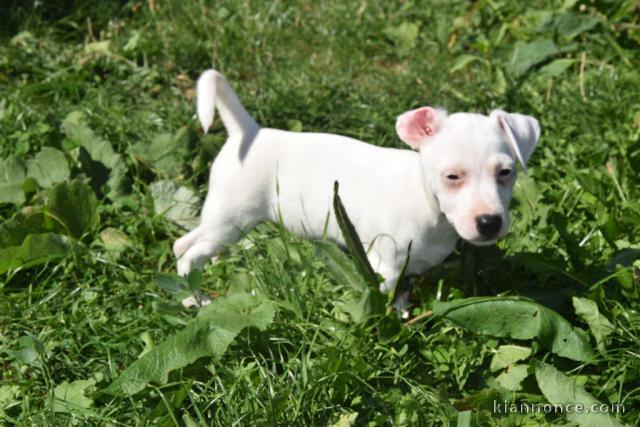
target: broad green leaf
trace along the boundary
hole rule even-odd
[[[55,184],[67,180],[70,176],[70,172],[67,161],[63,153],[55,148],[47,147],[43,147],[41,151],[36,154],[34,158],[27,161],[27,176],[34,178],[42,188],[48,188]]]
[[[91,178],[93,187],[99,187],[106,182],[109,189],[108,196],[113,199],[124,192],[127,184],[126,167],[121,155],[114,150],[110,142],[100,137],[87,125],[84,114],[79,111],[72,111],[62,122],[61,129],[80,149],[80,161],[84,172]]]
[[[400,53],[405,54],[415,47],[420,28],[418,24],[407,22],[403,22],[399,25],[394,27],[388,27],[383,30],[383,32],[396,46]]]
[[[588,15],[582,14],[578,14],[571,12],[566,12],[552,15],[542,23],[538,29],[538,32],[552,31],[556,34],[561,36],[568,40],[571,40],[581,33],[588,31],[595,27],[599,23],[598,19]]]
[[[16,269],[20,267],[28,267],[45,263],[53,259],[61,258],[67,254],[70,249],[70,245],[66,237],[61,235],[50,233],[28,235],[20,246],[10,247],[0,250],[0,275],[10,270]]]
[[[271,323],[275,314],[275,305],[262,297],[257,297],[242,293],[215,300],[199,312],[198,317],[184,329],[153,348],[133,363],[109,386],[103,392],[111,395],[122,396],[132,395],[144,389],[149,382],[165,384],[170,372],[184,367],[203,357],[220,358],[240,331],[247,327],[255,327],[263,331]]]
[[[345,302],[337,302],[335,307],[350,315],[355,323],[360,323],[366,320],[373,315],[380,315],[384,314],[385,308],[386,297],[376,290],[372,289],[367,289],[357,297],[352,298]]]
[[[593,301],[585,298],[573,297],[572,300],[576,314],[582,318],[589,326],[590,331],[596,340],[598,349],[601,353],[605,352],[606,337],[613,333],[615,329],[608,319],[599,312],[597,304]]]
[[[527,359],[531,354],[531,348],[514,345],[502,345],[497,350],[492,359],[490,366],[490,371],[495,372],[499,370],[512,365],[519,361]]]
[[[36,193],[38,190],[38,185],[37,180],[36,180],[32,177],[26,177],[22,185],[22,189],[25,194]]]
[[[445,302],[435,301],[433,305],[434,315],[448,319],[467,329],[476,333],[500,337],[507,337],[526,340],[536,339],[545,347],[554,353],[573,360],[586,362],[592,360],[594,355],[584,331],[572,327],[568,321],[554,311],[531,301],[519,298],[489,297],[476,297]]]
[[[179,275],[166,273],[159,273],[154,278],[154,283],[156,286],[172,295],[176,300],[181,301],[193,294],[187,278]]]
[[[561,59],[557,59],[551,62],[540,69],[539,74],[545,76],[551,77],[555,77],[559,76],[565,72],[571,66],[576,63],[576,59],[570,59],[565,58]]]
[[[472,424],[472,412],[469,410],[464,411],[458,412],[457,416],[456,427],[470,427]]]
[[[26,47],[27,45],[35,43],[36,39],[34,35],[29,31],[21,31],[16,35],[11,38],[9,43],[13,46],[17,46]]]
[[[0,385],[0,416],[3,410],[14,404],[18,402],[17,398],[20,392],[20,387],[16,385],[5,385]]]
[[[542,362],[538,362],[536,367],[535,374],[537,381],[539,387],[545,397],[551,404],[558,405],[572,405],[573,411],[567,411],[566,416],[569,420],[574,422],[583,427],[614,427],[623,426],[620,422],[607,413],[595,411],[590,411],[594,404],[600,406],[600,402],[591,395],[582,387],[576,384],[573,380],[562,373],[552,366]],[[582,411],[578,410],[577,405],[581,405]]]
[[[189,273],[186,278],[189,285],[189,289],[194,292],[200,289],[203,280],[203,276],[201,270],[197,269],[192,269]]]
[[[44,352],[44,345],[38,338],[30,334],[26,334],[18,339],[19,346],[19,350],[3,350],[18,361],[25,364],[36,365],[40,362],[39,358],[40,354]]]
[[[358,272],[354,265],[353,261],[336,245],[326,240],[323,240],[314,242],[315,254],[324,261],[329,271],[337,282],[354,289],[364,290],[366,287],[363,282],[362,276]]]
[[[358,416],[358,412],[348,411],[350,412],[345,412],[341,414],[338,420],[329,427],[350,427],[356,425],[356,421]]]
[[[92,42],[85,44],[84,48],[84,52],[88,54],[109,55],[111,52],[110,48],[111,44],[111,40],[105,40],[99,41]]]
[[[182,416],[182,420],[185,426],[186,427],[198,427],[200,426],[186,411]]]
[[[530,68],[538,64],[559,53],[563,52],[563,50],[557,47],[555,43],[550,39],[538,39],[528,43],[518,42],[515,47],[509,64],[509,70],[517,76],[525,74]]]
[[[499,95],[504,96],[507,90],[508,84],[504,73],[502,68],[495,68],[495,74],[494,83],[492,84],[492,88],[495,93]]]
[[[463,55],[458,56],[452,67],[448,70],[452,73],[463,69],[473,62],[479,61],[483,60],[481,58],[475,55],[465,54],[461,54]]]
[[[143,343],[144,343],[144,347],[140,355],[138,356],[139,358],[143,356],[154,348],[154,343],[152,338],[149,332],[146,331],[141,333],[140,338]]]
[[[73,414],[77,412],[82,412],[93,406],[93,400],[89,397],[87,397],[87,391],[95,385],[95,379],[89,379],[87,380],[77,380],[70,383],[65,381],[55,387],[54,392],[53,410],[56,412]]]
[[[70,181],[59,184],[49,190],[47,195],[48,197],[47,206],[51,215],[64,224],[65,228],[72,237],[79,239],[85,233],[91,231],[97,225],[98,219],[98,202],[92,189],[88,185],[81,181],[77,180]]]
[[[359,237],[352,223],[349,218],[339,195],[339,185],[337,180],[334,185],[334,194],[333,203],[334,213],[347,247],[355,262],[356,267],[370,288],[378,289],[379,280],[375,272],[369,262],[366,253]]]
[[[0,159],[0,203],[22,204],[25,200],[23,185],[26,175],[26,170],[24,162],[14,157],[10,157],[6,159]]]
[[[94,133],[86,124],[84,113],[80,111],[71,111],[63,120],[60,127],[63,133],[78,146],[89,140],[96,139],[97,137]]]
[[[191,229],[197,226],[198,220],[197,216],[198,212],[199,200],[192,190],[184,186],[180,186],[172,180],[164,180],[152,183],[149,188],[154,201],[154,209],[156,214],[162,215],[187,229]]]
[[[130,238],[122,231],[116,228],[108,227],[100,232],[100,238],[106,250],[119,253],[127,248],[132,246],[132,242]]]
[[[186,128],[182,128],[175,134],[169,134],[167,133],[156,136],[151,142],[141,141],[130,147],[127,151],[161,176],[175,176],[176,172],[183,163],[183,159],[187,153]]]
[[[522,390],[521,382],[528,376],[528,365],[524,364],[518,364],[516,365],[508,366],[506,370],[499,375],[496,379],[497,383],[501,386],[508,390],[513,391],[518,391]]]
[[[290,119],[292,120],[287,120],[286,124],[289,131],[296,132],[302,132],[304,128],[303,124],[300,120],[294,119]]]
[[[16,246],[20,246],[28,235],[33,234],[39,234],[57,231],[61,229],[55,221],[41,209],[39,210],[29,207],[23,209],[12,218],[5,221],[0,225],[0,249]]]
[[[86,148],[83,146],[78,147],[78,160],[85,175],[90,178],[91,185],[95,192],[99,194],[108,189],[106,185],[111,177],[111,170],[101,162],[93,159]]]

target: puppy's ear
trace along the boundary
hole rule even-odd
[[[397,118],[396,129],[398,135],[400,139],[414,149],[418,150],[422,145],[440,129],[442,122],[446,119],[447,115],[446,111],[429,107],[424,107],[413,110],[404,113]]]
[[[527,169],[526,164],[534,151],[538,143],[541,131],[538,120],[530,116],[506,112],[501,110],[494,110],[489,116],[496,119],[500,128],[505,134],[507,142],[511,148],[522,167],[524,172],[527,173]]]

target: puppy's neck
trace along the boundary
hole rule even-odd
[[[424,168],[423,164],[419,156],[420,182],[420,187],[427,204],[433,213],[435,217],[439,218],[439,217],[443,216],[440,206],[439,202],[434,192],[431,188],[427,179],[426,172]]]

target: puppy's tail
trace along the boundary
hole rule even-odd
[[[235,136],[243,136],[254,131],[258,128],[257,124],[241,104],[237,95],[222,74],[215,70],[210,69],[202,73],[198,80],[196,89],[198,118],[205,133],[207,132],[213,121],[215,110],[216,107],[220,114],[221,118],[230,137]]]

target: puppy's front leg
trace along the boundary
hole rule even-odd
[[[369,261],[376,272],[384,277],[384,281],[381,283],[379,288],[382,293],[390,293],[395,287],[399,278],[402,268],[396,261],[395,250],[392,255],[385,256],[380,247],[374,247],[367,254]],[[402,286],[402,288],[396,290],[394,305],[395,309],[399,311],[405,319],[408,314],[407,307],[409,306],[409,302],[411,291],[411,286]]]
[[[381,275],[385,280],[378,287],[382,293],[388,293],[392,291],[399,274],[398,268],[395,268],[393,260],[388,260],[383,256],[374,248],[372,248],[367,255],[369,262],[375,271]]]
[[[195,230],[199,230],[193,235],[188,234],[176,242],[174,249],[178,258],[177,269],[179,275],[187,275],[193,268],[202,269],[205,264],[225,249],[228,245],[236,242],[241,235],[241,229],[229,223],[224,223],[220,224],[202,224]],[[182,249],[181,244],[181,239],[191,238],[190,245],[181,255],[175,249]]]
[[[186,276],[193,268],[202,269],[207,261],[215,262],[216,256],[225,249],[228,245],[236,242],[241,235],[241,230],[229,223],[223,224],[210,224],[204,223],[192,231],[176,241],[173,248],[175,254],[178,258],[177,265],[177,270],[179,275]],[[208,305],[211,301],[209,297],[198,292],[198,294],[187,298],[182,301],[183,306],[187,307]]]

